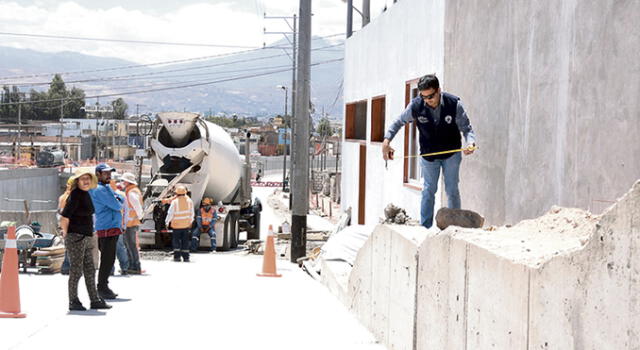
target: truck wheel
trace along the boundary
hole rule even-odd
[[[231,220],[230,224],[231,230],[231,235],[230,246],[233,250],[234,249],[238,247],[239,229],[238,225],[239,213],[234,211],[230,213]]]
[[[254,215],[253,221],[253,225],[247,230],[247,239],[260,239],[260,213],[258,212],[257,211]]]
[[[222,251],[226,251],[230,250],[230,245],[231,237],[230,230],[231,232],[231,227],[230,223],[232,219],[232,215],[230,214],[228,215],[227,215],[225,219],[223,236]]]

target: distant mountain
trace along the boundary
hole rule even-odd
[[[206,113],[220,113],[267,117],[284,112],[284,91],[275,87],[282,84],[291,90],[292,75],[290,58],[281,50],[265,49],[223,57],[178,64],[67,75],[62,76],[67,85],[83,88],[88,96],[99,94],[158,89],[173,86],[203,84],[199,86],[122,96],[129,105],[129,113],[135,113],[135,104],[141,104],[140,112],[153,111],[185,110]],[[106,68],[128,66],[136,63],[116,58],[92,56],[71,52],[48,53],[31,50],[0,47],[0,77],[17,76],[45,73],[94,70]],[[343,65],[341,61],[311,67],[311,97],[317,114],[325,112],[335,118],[340,118],[343,110],[342,93]],[[312,51],[311,64],[343,58],[342,46]],[[16,79],[12,82],[49,82],[52,76]],[[333,44],[323,39],[315,39],[312,48],[323,48]],[[117,97],[99,98],[102,105]],[[102,78],[102,81],[74,82],[72,81]],[[267,71],[283,70],[285,71],[267,75],[261,75]],[[0,80],[0,85],[8,83],[12,85],[10,80]],[[29,91],[31,87],[23,86],[20,91]],[[288,109],[290,114],[291,103],[289,94]],[[39,86],[35,89],[46,89],[48,86]],[[86,103],[96,103],[94,98]],[[274,44],[285,46],[284,42]],[[236,78],[252,76],[241,80]]]

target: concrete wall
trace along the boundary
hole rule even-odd
[[[577,233],[586,239],[565,239],[568,234],[560,227],[546,240],[540,241],[539,231],[523,232],[521,227],[499,234],[490,231],[466,229],[452,227],[438,234],[432,234],[418,227],[379,225],[359,252],[345,288],[332,288],[347,293],[340,298],[388,349],[640,349],[640,180],[624,197],[600,217],[594,217],[589,214]],[[564,224],[569,228],[574,224],[567,220]]]
[[[347,296],[339,299],[348,301],[347,306],[355,313],[362,323],[372,331],[376,339],[392,350],[401,349],[413,349],[415,328],[416,306],[416,287],[418,260],[416,252],[420,243],[427,235],[427,231],[419,227],[406,227],[402,230],[395,230],[393,226],[379,225],[359,252],[356,261],[348,279]]]
[[[397,159],[389,162],[387,171],[382,159],[381,142],[371,142],[371,97],[386,95],[386,126],[405,109],[405,82],[433,72],[442,75],[443,71],[444,36],[444,0],[405,0],[395,4],[368,25],[353,35],[346,43],[345,51],[344,98],[345,103],[367,100],[367,172],[365,224],[376,224],[380,218],[384,217],[383,209],[390,202],[404,207],[412,218],[419,219],[420,190],[402,187],[403,171],[404,130],[400,131],[392,143]],[[353,213],[358,213],[358,180],[359,142],[344,142],[342,152],[342,209],[353,207]]]
[[[41,232],[50,233],[56,233],[57,225],[56,210],[39,210],[31,212],[27,221],[23,211],[2,211],[0,214],[0,221],[11,221],[16,222],[17,225],[29,224],[34,221],[38,221],[41,225]]]
[[[554,204],[583,208],[599,213],[624,192],[640,175],[640,63],[638,52],[640,48],[640,2],[635,0],[603,1],[568,1],[452,0],[446,2],[444,76],[444,88],[462,97],[478,137],[480,149],[474,157],[468,157],[462,169],[461,188],[464,207],[484,213],[488,223],[507,223],[538,216]]]
[[[13,211],[24,211],[24,206],[23,202],[6,201],[5,198],[14,199],[25,199],[29,200],[30,210],[49,210],[57,208],[57,200],[62,191],[58,174],[58,169],[54,168],[33,168],[25,169],[0,170],[0,211],[4,210]],[[46,203],[30,202],[33,200],[49,200],[52,202]]]

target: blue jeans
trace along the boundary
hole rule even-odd
[[[123,237],[122,233],[118,238],[116,246],[116,255],[121,271],[125,271],[129,268],[129,264],[128,253],[124,244]],[[115,270],[115,265],[113,269],[112,267],[111,273],[113,274]]]
[[[461,153],[457,153],[445,159],[437,159],[433,161],[428,161],[421,157],[421,168],[424,181],[421,202],[421,225],[427,228],[431,227],[433,222],[435,193],[437,192],[438,183],[441,167],[443,172],[445,186],[448,202],[448,207],[454,209],[460,209],[461,205],[460,195],[458,186],[459,180],[459,170],[462,157]]]
[[[186,228],[184,229],[173,229],[172,238],[172,243],[174,256],[174,260],[179,261],[181,256],[184,261],[188,261],[189,257],[191,236],[191,228]]]
[[[197,251],[199,246],[200,238],[202,230],[202,221],[200,216],[196,218],[197,223],[197,227],[193,231],[192,236],[191,251]],[[208,228],[207,233],[210,238],[211,242],[211,247],[210,251],[215,251],[216,247],[216,233],[214,229],[215,220],[210,222]]]

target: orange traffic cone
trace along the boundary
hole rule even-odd
[[[263,266],[262,273],[258,273],[257,276],[264,277],[281,277],[281,274],[277,274],[276,267],[275,251],[274,240],[274,235],[272,225],[269,225],[268,233],[265,250],[264,251]]]
[[[5,244],[2,268],[0,275],[0,318],[23,318],[27,315],[20,313],[20,299],[19,290],[18,265],[17,244],[15,230],[15,225],[8,228],[5,238]]]

